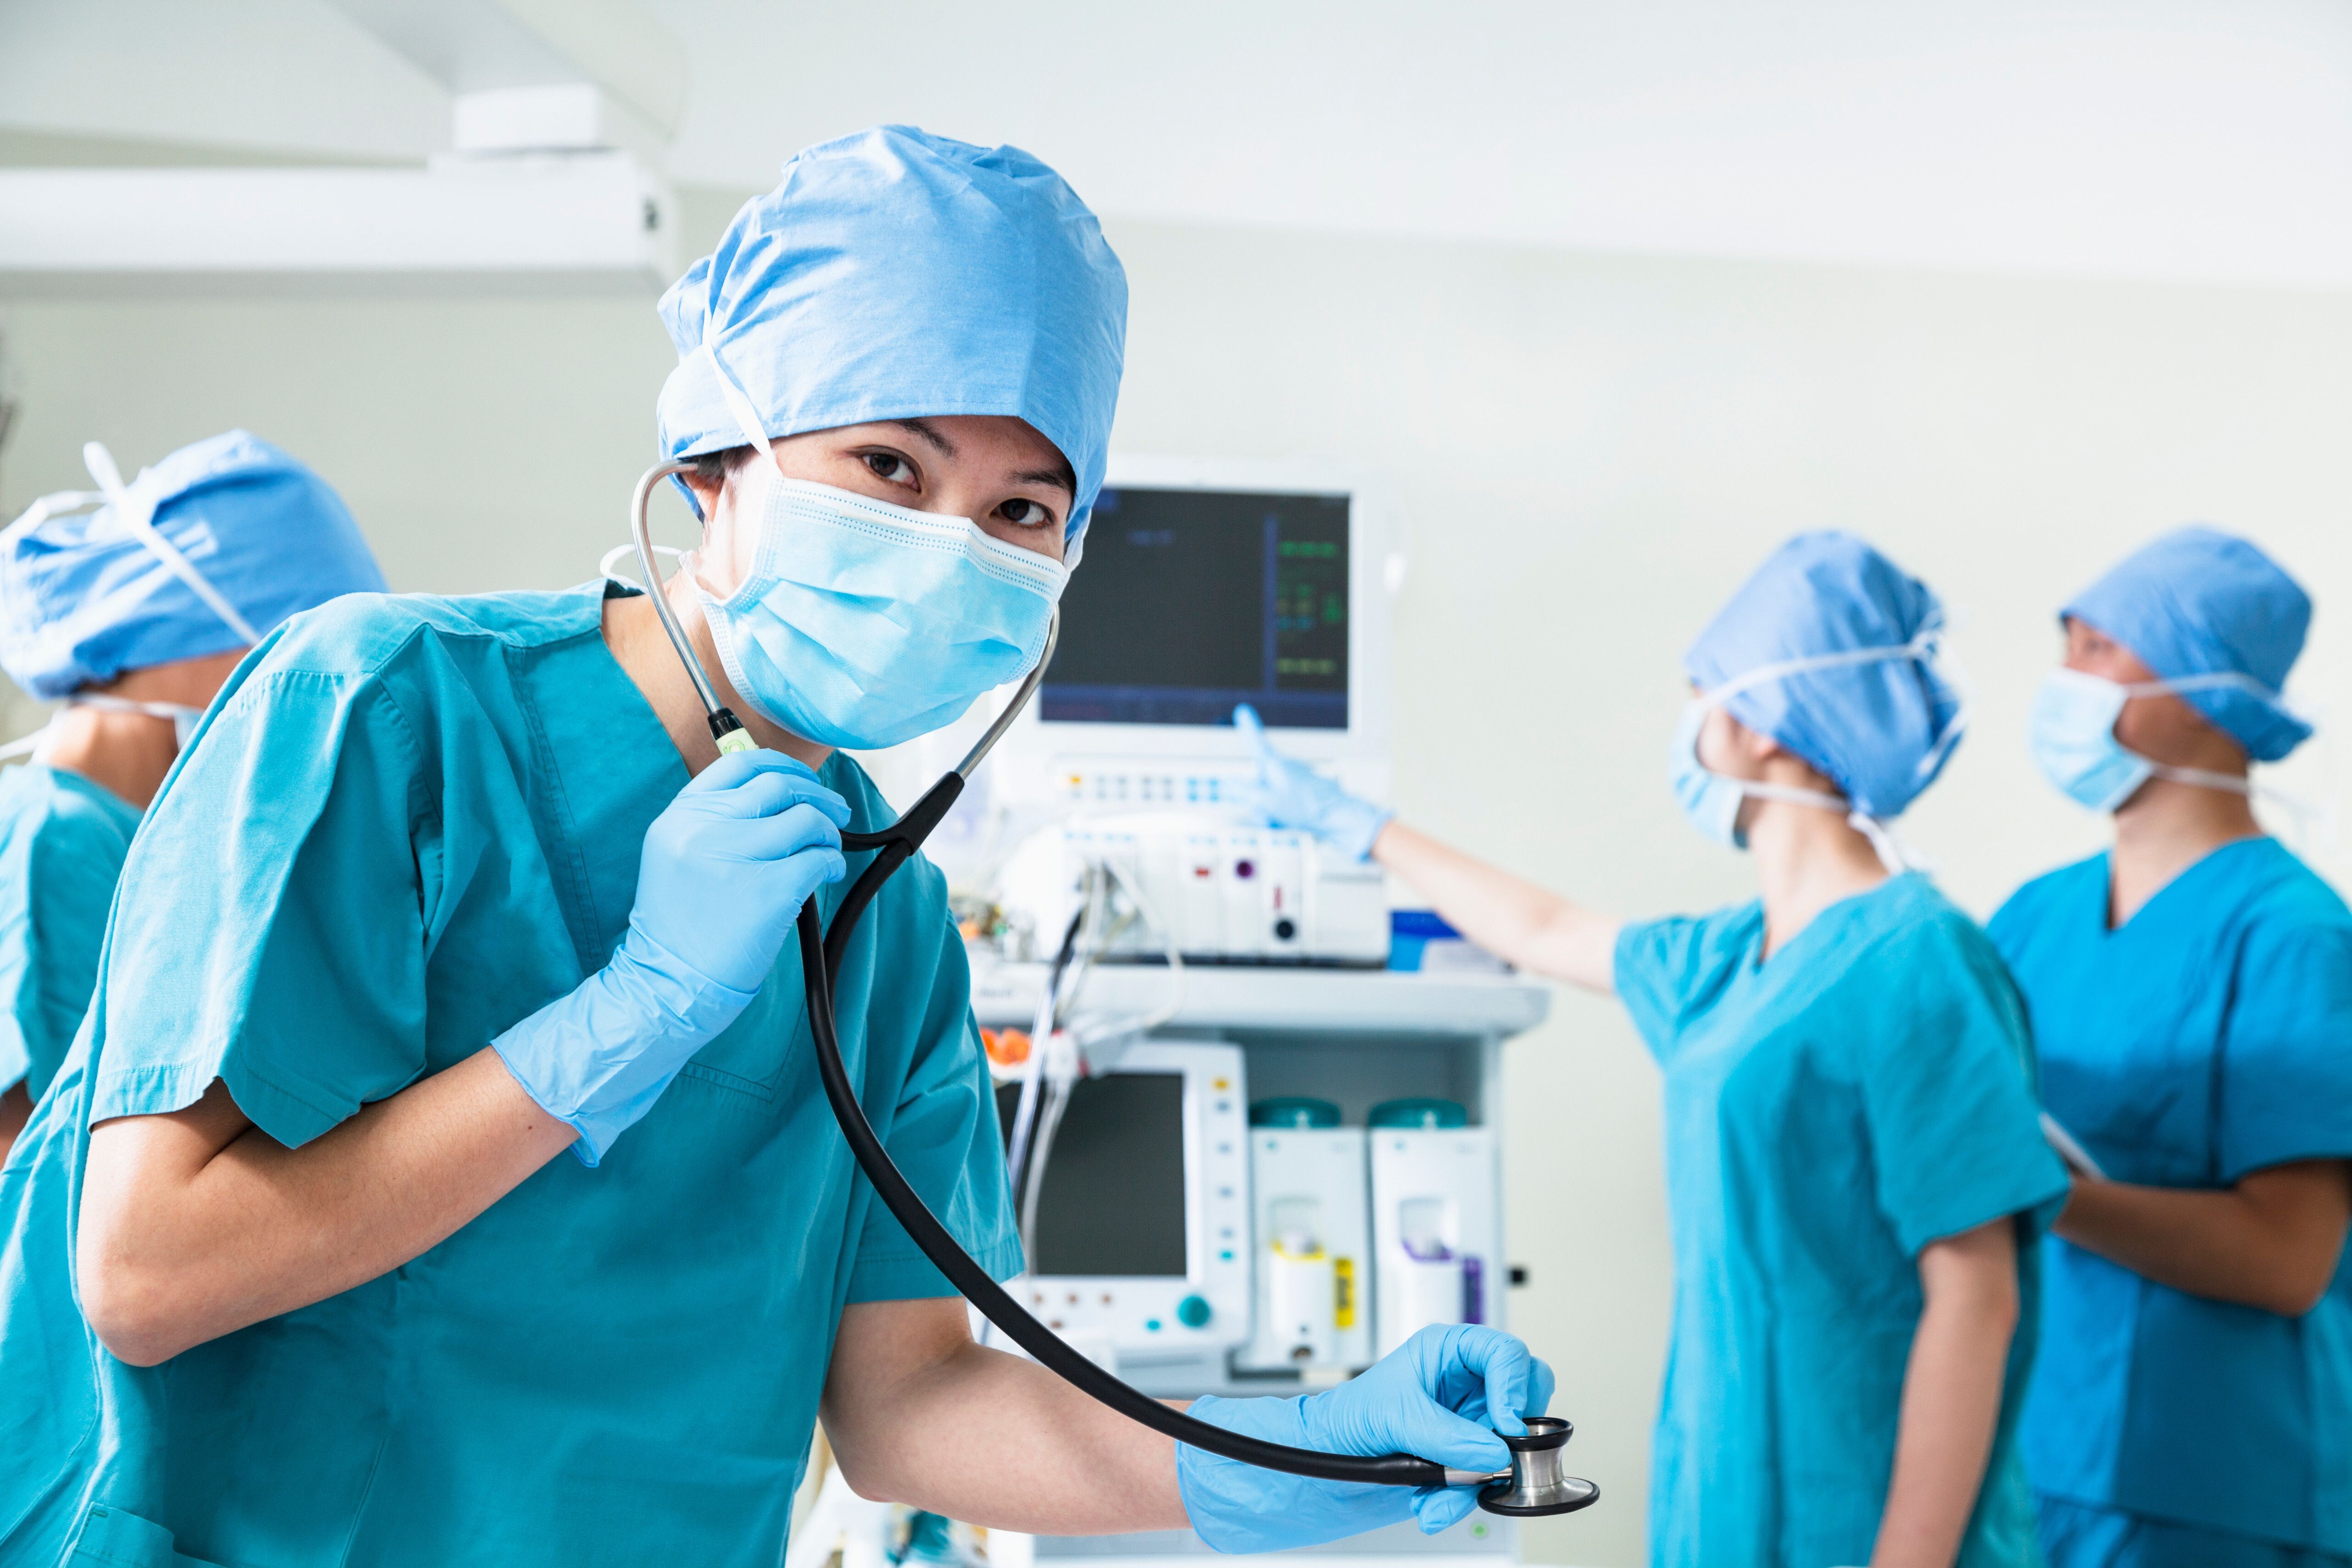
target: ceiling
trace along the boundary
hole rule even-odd
[[[863,0],[856,5],[741,0],[642,0],[684,42],[689,86],[669,165],[677,181],[736,188],[765,185],[793,147],[887,119],[979,141],[1013,141],[1052,161],[1098,209],[1116,218],[1371,233],[1595,249],[2331,288],[2352,288],[2352,8],[2336,0],[1657,0],[1501,4],[1197,0],[1185,4]],[[325,0],[0,1],[0,130],[305,156],[417,158],[446,143],[446,95]]]

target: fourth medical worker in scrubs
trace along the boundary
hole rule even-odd
[[[2114,848],[2027,884],[1988,927],[2027,997],[2047,1109],[2105,1179],[2080,1171],[2046,1250],[2042,1337],[2022,1426],[2023,1451],[2052,1568],[2339,1568],[2352,1562],[2352,1289],[2340,1267],[2352,1194],[2352,917],[2336,893],[2254,820],[2248,764],[2283,759],[2312,732],[2280,696],[2311,616],[2308,597],[2276,564],[2246,541],[2195,527],[2163,537],[2126,560],[2063,608],[2066,656],[2037,701],[2032,746],[2050,780],[2084,806],[2114,814]]]

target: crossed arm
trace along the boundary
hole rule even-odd
[[[458,1229],[573,1142],[573,1130],[540,1110],[488,1049],[362,1110],[300,1149],[289,1149],[253,1125],[217,1080],[197,1104],[173,1113],[109,1120],[92,1131],[76,1262],[86,1317],[110,1351],[131,1364],[152,1365],[199,1343],[354,1287],[413,1258]],[[971,1521],[1050,1534],[1186,1528],[1171,1440],[1113,1414],[1034,1363],[973,1344],[960,1299],[853,1305],[839,1325],[822,1408],[844,1474],[861,1496],[908,1502]]]
[[[2330,1159],[2293,1162],[2247,1174],[2229,1189],[2177,1189],[2077,1178],[2055,1229],[2060,1236],[2151,1279],[2190,1294],[2296,1317],[2315,1307],[2334,1279],[2352,1219],[2352,1162]]]

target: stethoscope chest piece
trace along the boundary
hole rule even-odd
[[[1595,1483],[1564,1474],[1564,1449],[1573,1433],[1572,1423],[1559,1417],[1535,1416],[1525,1418],[1526,1436],[1498,1435],[1511,1451],[1512,1468],[1507,1479],[1498,1480],[1479,1492],[1479,1505],[1484,1510],[1500,1515],[1524,1517],[1544,1516],[1575,1511],[1596,1502],[1600,1494]]]

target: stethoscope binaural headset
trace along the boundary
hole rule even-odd
[[[1052,658],[1058,631],[1057,610],[1043,654],[1006,707],[961,761],[893,825],[877,833],[842,832],[844,852],[874,854],[843,898],[829,930],[824,929],[814,895],[796,917],[811,1035],[825,1095],[853,1155],[884,1203],[924,1253],[966,1299],[1040,1363],[1096,1400],[1156,1431],[1208,1452],[1261,1468],[1327,1480],[1419,1489],[1480,1484],[1479,1506],[1498,1515],[1536,1516],[1573,1511],[1598,1500],[1594,1483],[1565,1475],[1560,1465],[1573,1426],[1559,1417],[1527,1417],[1524,1437],[1497,1434],[1512,1452],[1512,1468],[1495,1474],[1454,1470],[1411,1455],[1346,1456],[1271,1443],[1213,1426],[1145,1395],[1072,1348],[1024,1309],[965,1251],[898,1169],[862,1110],[840,1051],[832,993],[856,922],[888,878],[912,857],[954,804],[968,779],[1032,699]],[[646,519],[650,492],[661,479],[692,471],[692,464],[670,461],[649,469],[636,484],[632,503],[632,534],[652,603],[704,706],[713,738],[722,753],[755,748],[737,716],[720,701],[664,592]]]

